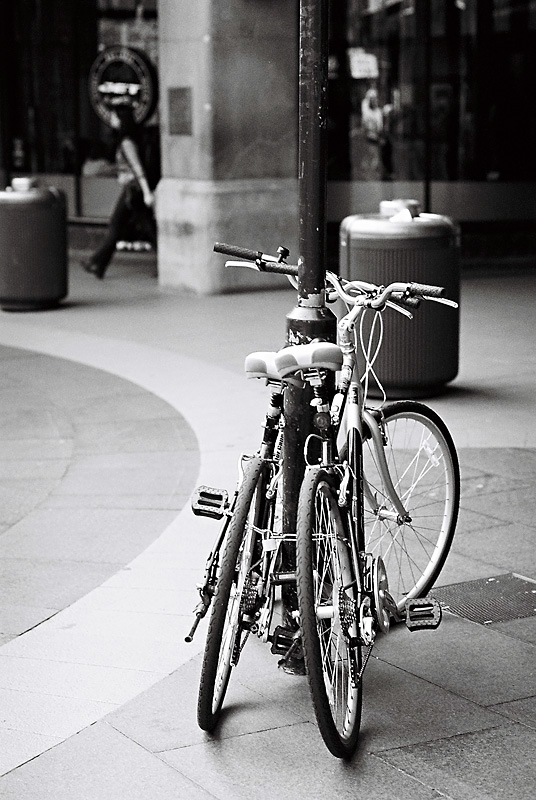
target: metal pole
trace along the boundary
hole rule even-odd
[[[306,343],[316,338],[336,341],[336,319],[332,312],[324,307],[324,289],[326,254],[326,176],[329,0],[300,0],[299,123],[298,175],[299,195],[299,247],[298,305],[287,315],[287,344]],[[307,391],[294,387],[288,387],[285,392],[285,430],[283,484],[283,516],[284,530],[290,532],[295,530],[299,489],[304,469],[303,447],[309,431],[311,412]]]
[[[424,135],[425,154],[424,163],[424,208],[425,212],[431,212],[431,183],[432,149],[431,106],[431,67],[432,51],[431,47],[432,43],[431,38],[431,15],[430,4],[428,0],[424,0],[422,4],[422,9],[423,17],[422,22],[424,30],[424,58],[425,62],[424,73],[424,108],[423,108],[425,128]]]
[[[299,208],[300,280],[299,297],[310,305],[312,301],[317,306],[323,305],[320,296],[324,285],[325,263],[325,236],[327,139],[326,135],[327,121],[328,57],[328,22],[329,0],[300,0],[300,59],[299,82],[299,172],[298,176],[299,190]]]

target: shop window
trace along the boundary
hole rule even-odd
[[[330,75],[330,143],[329,176],[332,180],[375,181],[451,181],[455,180],[518,181],[536,180],[536,108],[530,102],[536,69],[536,3],[532,0],[339,0],[337,19],[331,23],[331,51],[334,68]]]
[[[97,29],[97,39],[94,57],[110,48],[125,47],[141,53],[143,60],[147,59],[156,72],[158,59],[157,2],[152,0],[98,0]],[[83,156],[81,166],[81,175],[87,178],[106,178],[115,176],[114,155],[114,138],[109,125],[97,114],[93,113],[93,124],[83,142]],[[156,174],[160,167],[158,113],[157,109],[145,120],[144,139],[142,149],[149,172]]]

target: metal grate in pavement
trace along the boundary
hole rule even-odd
[[[489,624],[536,616],[536,582],[511,573],[508,574],[434,588],[431,594],[439,601],[444,609],[472,621],[482,624]]]

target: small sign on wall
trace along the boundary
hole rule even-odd
[[[168,89],[169,132],[169,135],[174,135],[191,136],[193,133],[192,116],[192,91],[191,87],[173,87]]]
[[[363,48],[356,47],[348,49],[350,72],[353,79],[377,79],[379,76],[378,59],[374,54],[366,52]]]
[[[136,122],[140,124],[148,119],[155,110],[158,98],[158,87],[156,69],[144,53],[133,48],[120,46],[106,48],[100,52],[90,68],[89,87],[90,100],[97,115],[105,122],[110,124],[112,111],[116,106],[127,104],[132,106]]]

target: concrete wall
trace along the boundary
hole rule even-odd
[[[291,0],[159,0],[159,55],[162,176],[157,195],[157,216],[159,232],[159,279],[162,285],[179,287],[202,293],[213,293],[266,284],[266,278],[249,271],[224,272],[224,258],[212,253],[212,243],[217,240],[274,252],[280,243],[289,247],[297,258],[297,134],[298,4]]]

